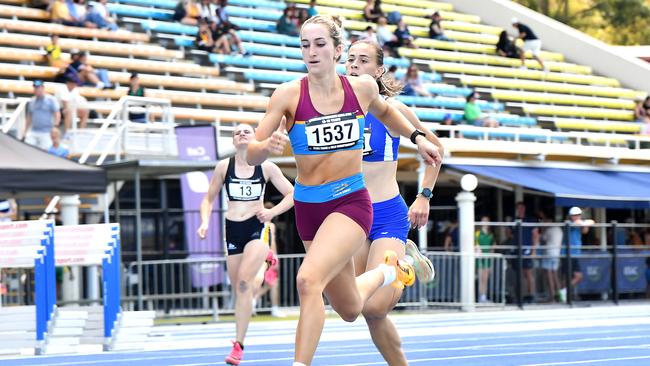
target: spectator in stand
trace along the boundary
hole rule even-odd
[[[61,143],[61,132],[58,127],[53,127],[50,133],[50,136],[52,141],[52,145],[48,148],[48,153],[64,158],[67,158],[69,154],[69,150],[67,146]]]
[[[50,132],[53,127],[59,127],[61,118],[60,107],[56,98],[46,93],[44,89],[44,84],[42,80],[36,80],[33,82],[34,92],[34,97],[32,97],[27,107],[25,127],[24,134],[26,143],[36,146],[46,151],[52,144],[50,136]]]
[[[297,26],[292,20],[294,13],[295,8],[291,7],[286,7],[284,10],[282,15],[278,19],[276,24],[276,28],[278,33],[287,35],[292,36],[297,36],[299,32]]]
[[[431,39],[450,42],[454,42],[454,40],[448,37],[444,34],[444,30],[441,24],[441,20],[442,20],[441,16],[437,10],[431,16],[431,22],[429,26],[429,36]]]
[[[215,13],[217,22],[218,22],[219,26],[223,27],[224,32],[228,35],[230,46],[234,45],[237,49],[240,54],[245,55],[250,55],[244,49],[240,39],[236,32],[240,28],[231,22],[230,22],[226,7],[227,7],[228,0],[218,0],[218,7]]]
[[[85,0],[72,0],[67,3],[70,14],[74,19],[78,22],[79,26],[89,28],[97,28],[97,26],[93,23],[88,20],[88,6]]]
[[[308,20],[310,16],[309,17],[308,10],[305,8],[300,8],[302,9],[297,9],[297,13],[298,19],[299,28]]]
[[[78,128],[84,128],[86,127],[89,114],[89,110],[85,106],[87,102],[86,98],[80,95],[77,86],[76,81],[72,78],[65,78],[65,84],[57,89],[55,96],[61,108],[61,112],[64,123],[64,127],[66,132],[70,130],[73,125],[73,117],[76,115],[79,119],[79,123]]]
[[[83,26],[83,24],[77,21],[71,14],[68,5],[65,0],[55,0],[52,4],[50,8],[50,18],[53,23],[57,23],[69,26]]]
[[[569,274],[568,265],[569,263],[566,257],[566,248],[563,248],[561,253],[563,257],[562,266],[562,270],[565,280],[565,287],[560,290],[560,302],[566,302],[567,296],[567,291],[566,287],[570,281],[575,293],[576,286],[583,278],[583,276],[578,258],[581,254],[582,240],[582,236],[589,232],[589,227],[595,223],[594,220],[582,220],[582,210],[578,207],[571,207],[568,213],[569,221],[573,224],[569,229],[569,234],[568,243],[570,246],[571,262],[570,260],[572,274]]]
[[[316,0],[310,0],[309,7],[307,10],[308,16],[308,18],[312,17],[318,14],[318,12],[315,7],[316,5]]]
[[[137,73],[132,73],[130,77],[130,83],[127,95],[137,97],[144,97],[145,92],[144,88],[140,85],[140,81],[139,77]],[[147,118],[146,113],[141,111],[142,108],[138,108],[141,110],[135,112],[129,111],[128,115],[131,122],[144,123],[148,122]]]
[[[455,124],[454,121],[452,114],[448,113],[445,113],[442,120],[441,124],[446,126],[450,126]],[[450,131],[444,130],[438,130],[436,133],[438,137],[450,137],[451,134]]]
[[[410,33],[408,27],[403,19],[400,19],[396,29],[395,29],[394,33],[397,39],[398,47],[402,47],[417,48],[417,46],[413,43],[414,37]]]
[[[516,58],[520,59],[523,52],[510,38],[507,32],[505,30],[500,33],[498,42],[496,45],[496,50],[497,54],[503,57]]]
[[[95,69],[91,66],[87,64],[87,53],[76,50],[71,51],[72,56],[71,57],[72,62],[68,66],[65,72],[67,77],[75,79],[79,85],[89,84],[94,85],[99,89],[103,89],[105,85],[100,79]]]
[[[107,5],[107,0],[99,0],[90,6],[86,19],[89,22],[93,24],[98,28],[103,29],[108,29],[115,32],[118,28],[115,20],[110,15]]]
[[[57,67],[63,71],[68,65],[68,63],[62,60],[61,57],[62,50],[58,43],[59,41],[59,36],[56,34],[50,34],[51,43],[46,47],[46,58],[50,67]]]
[[[405,75],[403,80],[404,88],[402,94],[409,96],[418,96],[431,97],[431,95],[426,89],[423,84],[419,71],[418,67],[414,64],[410,64]]]
[[[534,302],[536,293],[535,286],[535,263],[532,257],[536,255],[536,251],[539,244],[540,236],[538,227],[528,226],[522,226],[522,246],[523,266],[523,272],[527,293],[523,300],[528,303]],[[522,202],[517,202],[516,207],[515,219],[519,220],[523,223],[534,223],[539,221],[535,217],[526,215],[526,205]],[[519,233],[514,233],[516,242]]]
[[[519,32],[518,38],[522,39],[524,43],[523,52],[521,52],[521,56],[522,68],[526,68],[525,63],[525,52],[530,51],[532,55],[539,63],[541,68],[546,72],[549,70],[545,65],[539,55],[541,51],[542,43],[537,37],[530,27],[524,24],[519,22],[518,18],[513,18],[511,21],[512,24]]]
[[[364,31],[359,38],[361,40],[366,40],[375,43],[379,43],[377,37],[377,36],[372,26],[367,26]]]
[[[563,237],[563,231],[561,227],[557,226],[552,226],[543,228],[541,236],[541,241],[545,256],[541,261],[541,266],[545,274],[546,286],[549,292],[549,300],[552,302],[559,300],[559,296],[560,282],[558,276],[558,272],[560,261],[560,254]],[[552,221],[549,216],[545,214],[541,221],[547,223],[553,222]]]
[[[464,110],[464,120],[468,123],[476,126],[489,127],[498,127],[499,125],[498,121],[497,121],[481,111],[480,107],[478,106],[477,101],[480,97],[478,93],[474,91],[466,97],[466,104]]]
[[[175,8],[174,14],[172,19],[183,24],[192,25],[197,25],[200,17],[200,9],[197,3],[193,0],[179,0]]]
[[[459,251],[459,237],[458,222],[457,218],[452,218],[449,223],[445,231],[444,246],[444,251]]]
[[[479,287],[478,289],[479,297],[478,303],[484,303],[488,302],[487,293],[488,281],[492,266],[492,258],[479,258],[476,262],[479,278]],[[494,252],[495,239],[490,226],[484,225],[475,232],[475,240],[476,252],[479,254],[488,254]],[[480,222],[490,222],[490,218],[487,216],[483,216]]]
[[[386,17],[380,17],[377,22],[377,26],[376,31],[378,42],[382,49],[388,53],[393,57],[399,57],[397,49],[399,45],[397,37],[389,30],[387,26],[388,22]]]
[[[16,217],[17,213],[17,205],[15,199],[11,198],[5,199],[0,197],[0,223],[5,222],[10,222]]]
[[[215,48],[215,43],[212,37],[212,32],[209,25],[205,19],[201,19],[199,22],[199,29],[196,35],[195,42],[197,49],[208,52],[212,52]]]
[[[197,5],[199,9],[199,23],[200,25],[201,21],[206,21],[210,19],[214,19],[217,7],[211,0],[201,0],[201,2],[197,4]]]
[[[391,65],[388,69],[387,74],[386,76],[391,78],[395,80],[397,79],[396,77],[396,73],[398,69],[399,68],[395,65]]]
[[[367,0],[365,5],[363,9],[363,16],[366,21],[371,22],[377,23],[380,17],[386,17],[386,14],[382,11],[381,6],[381,0]]]
[[[638,102],[635,108],[635,118],[637,122],[650,123],[650,96],[646,96],[645,99],[642,98],[638,100]]]
[[[214,42],[214,52],[227,55],[230,54],[231,50],[230,44],[228,36],[228,32],[227,28],[217,22],[216,19],[213,19],[208,22],[211,35],[212,39]]]

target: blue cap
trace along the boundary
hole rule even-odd
[[[449,113],[447,113],[443,116],[443,120],[451,119],[452,117],[453,116]]]
[[[35,87],[39,87],[44,85],[43,81],[41,80],[34,80],[33,85]]]

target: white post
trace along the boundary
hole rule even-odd
[[[460,243],[461,265],[460,277],[461,289],[461,304],[463,311],[475,311],[475,288],[474,284],[475,274],[474,235],[474,204],[476,197],[472,192],[477,186],[477,178],[471,174],[466,174],[461,179],[461,186],[464,190],[456,195],[456,199],[458,207],[459,237]]]
[[[64,272],[62,287],[62,295],[61,297],[63,301],[76,301],[80,300],[81,272],[79,266],[72,266],[69,273]],[[61,218],[63,225],[78,225],[79,219],[79,211],[80,201],[78,195],[68,195],[62,197],[60,201],[61,213]],[[56,243],[55,245],[55,254],[56,252]]]
[[[426,225],[418,230],[418,244],[421,251],[427,251],[428,235],[428,222]],[[421,192],[423,188],[423,183],[424,175],[426,167],[422,158],[418,155],[419,166],[417,170],[418,176],[418,192]]]

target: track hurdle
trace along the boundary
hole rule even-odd
[[[44,352],[48,331],[55,313],[56,293],[54,258],[54,220],[39,220],[37,221],[20,221],[0,224],[0,268],[34,268],[34,278],[35,293],[34,297],[36,317],[36,343],[33,351],[38,355]],[[29,329],[29,324],[16,324],[17,328],[12,329]]]
[[[92,225],[76,225],[56,226],[54,231],[56,251],[55,258],[56,266],[83,266],[102,265],[102,280],[104,327],[104,339],[103,350],[111,350],[121,311],[120,302],[120,224],[94,224]]]

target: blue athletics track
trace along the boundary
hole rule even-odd
[[[630,365],[650,365],[650,305],[621,305],[530,310],[479,311],[472,313],[448,312],[440,313],[396,314],[392,317],[403,339],[403,347],[411,365],[487,366],[514,365],[605,365],[609,366]],[[223,365],[223,359],[230,349],[230,339],[234,331],[234,323],[155,327],[145,350],[62,356],[21,357],[0,359],[0,365],[88,365],[127,366],[182,365],[188,366]],[[374,347],[362,319],[350,324],[337,319],[328,319],[313,365],[386,365]],[[243,365],[291,365],[296,321],[281,321],[252,322],[248,333]]]

